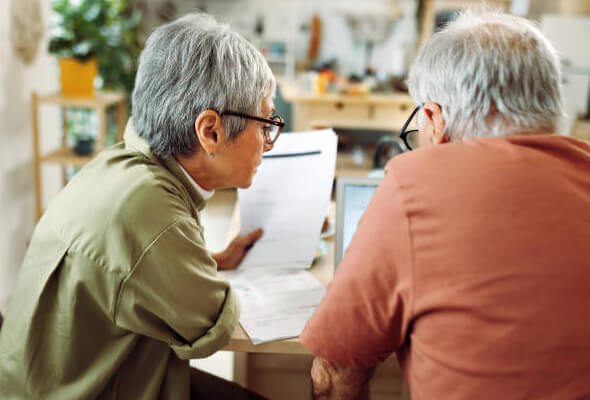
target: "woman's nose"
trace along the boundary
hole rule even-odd
[[[274,145],[271,143],[269,143],[265,141],[263,147],[263,151],[266,152],[270,151],[273,147]]]

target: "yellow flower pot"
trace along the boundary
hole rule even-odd
[[[63,96],[70,97],[94,97],[94,81],[97,75],[97,63],[95,59],[91,59],[85,62],[80,62],[79,60],[72,58],[59,58],[61,87]]]

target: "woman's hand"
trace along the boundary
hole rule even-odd
[[[262,229],[259,228],[245,235],[241,236],[239,235],[235,237],[224,251],[212,255],[218,266],[218,270],[232,270],[237,268],[240,264],[248,251],[254,244],[261,237],[263,233]]]

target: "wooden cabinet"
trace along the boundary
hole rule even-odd
[[[122,140],[126,116],[126,99],[124,94],[116,92],[97,92],[94,97],[86,98],[78,98],[64,97],[59,94],[41,95],[33,92],[32,99],[33,154],[35,178],[35,208],[37,220],[43,213],[43,201],[41,168],[44,163],[51,163],[66,166],[82,166],[92,159],[96,153],[100,152],[104,147],[107,129],[107,118],[106,113],[108,108],[113,106],[117,108],[117,139]],[[65,130],[61,132],[46,132],[45,134],[61,135],[61,144],[58,148],[47,151],[42,151],[40,137],[41,133],[39,119],[40,107],[44,105],[61,107],[63,116],[67,108],[82,108],[95,110],[97,114],[98,130],[96,135],[95,150],[94,154],[87,156],[76,155],[67,145],[67,138]]]
[[[328,128],[342,129],[371,133],[375,131],[390,131],[393,135],[397,134],[411,113],[416,104],[408,94],[402,93],[358,95],[327,94],[321,95],[301,95],[291,92],[285,92],[285,99],[293,104],[293,123],[292,127],[294,132]],[[337,158],[336,169],[336,176],[365,176],[372,170],[373,148],[363,150],[363,155],[358,159],[348,151],[340,151]],[[376,142],[378,136],[372,136]]]
[[[294,96],[286,99],[292,102],[294,120],[293,131],[301,131],[323,128],[340,128],[389,130],[398,131],[406,120],[414,106],[413,100],[408,94],[379,94],[356,96],[335,94]]]
[[[583,140],[590,141],[590,119],[580,119],[576,120],[572,129],[572,136],[576,137]]]

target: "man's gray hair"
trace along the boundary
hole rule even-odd
[[[238,34],[230,30],[228,25],[218,23],[212,16],[197,13],[185,16],[158,28],[150,35],[141,56],[132,99],[133,125],[138,134],[148,142],[154,154],[163,157],[175,156],[179,154],[190,155],[199,149],[194,123],[199,114],[209,108],[220,112],[231,110],[260,116],[262,99],[275,93],[275,79],[265,59],[255,47]],[[247,120],[232,116],[222,116],[227,139],[232,139],[245,128]]]
[[[559,119],[564,116],[561,83],[561,69],[558,55],[553,47],[531,21],[489,10],[467,10],[461,13],[456,20],[432,37],[421,50],[410,72],[408,83],[410,94],[418,104],[430,101],[441,105],[446,125],[446,135],[453,141],[476,136],[501,136],[520,133],[544,133],[555,132]]]

